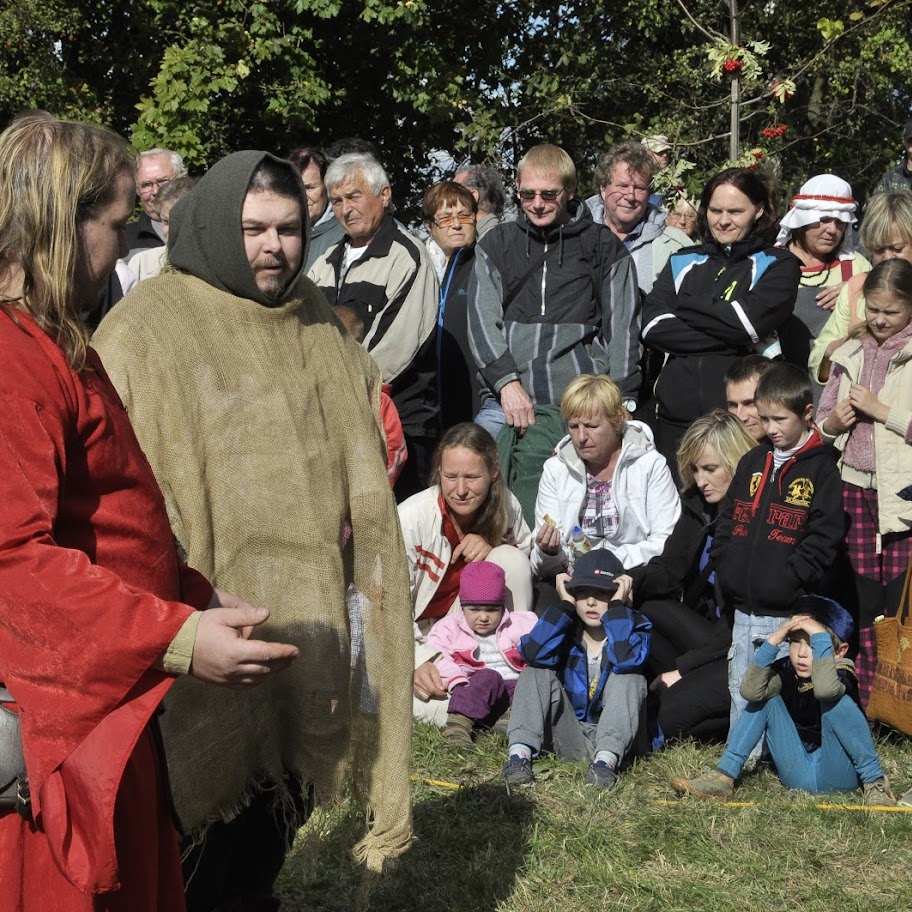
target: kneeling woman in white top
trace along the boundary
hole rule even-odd
[[[488,432],[471,422],[459,423],[446,432],[435,453],[432,468],[433,485],[405,500],[399,507],[399,517],[409,562],[415,641],[414,713],[417,718],[445,725],[447,716],[448,694],[435,663],[440,654],[425,638],[436,620],[461,608],[458,599],[460,575],[467,564],[485,560],[499,565],[505,570],[508,610],[530,610],[532,602],[531,571],[528,557],[531,546],[531,533],[523,517],[520,504],[508,489],[500,471],[496,444]]]

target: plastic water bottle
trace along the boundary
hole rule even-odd
[[[570,561],[571,569],[576,559],[591,550],[591,544],[588,539],[579,526],[574,526],[571,533],[570,548]]]

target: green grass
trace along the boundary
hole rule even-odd
[[[692,775],[716,763],[722,747],[682,744],[639,762],[622,775],[616,788],[603,793],[584,786],[585,766],[548,760],[539,766],[535,788],[508,796],[500,778],[506,742],[496,734],[483,734],[472,752],[454,753],[444,747],[438,730],[416,724],[413,746],[414,845],[404,857],[392,864],[372,892],[371,909],[387,912],[621,912],[774,912],[819,910],[829,912],[896,912],[912,908],[912,813],[818,808],[821,803],[860,804],[860,794],[820,796],[785,791],[769,771],[746,778],[734,797],[745,806],[731,807],[691,798],[676,800],[667,782],[676,775]],[[362,876],[349,851],[363,830],[363,820],[345,802],[339,808],[318,811],[299,835],[279,881],[284,912],[346,912],[355,908]],[[900,790],[912,786],[907,742],[884,736],[877,742],[887,774]],[[438,780],[462,786],[457,790],[421,781]]]

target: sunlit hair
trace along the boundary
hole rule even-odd
[[[135,159],[135,167],[137,171],[145,158],[161,157],[167,157],[171,165],[174,177],[183,176],[186,172],[185,164],[181,155],[174,151],[164,148],[159,147],[141,152]]]
[[[726,370],[723,381],[726,386],[740,383],[752,379],[758,379],[775,363],[761,355],[751,354],[732,362]]]
[[[506,508],[508,493],[507,485],[500,470],[499,456],[494,438],[484,429],[472,422],[463,422],[452,427],[444,435],[434,453],[429,481],[433,485],[439,484],[443,453],[450,449],[462,447],[481,457],[493,480],[486,500],[473,521],[473,527],[471,531],[479,535],[490,545],[496,547],[502,543],[509,524]]]
[[[880,262],[868,273],[862,288],[862,292],[866,299],[874,295],[882,295],[899,302],[908,310],[912,310],[912,264],[901,258],[894,258]],[[867,320],[852,329],[849,338],[858,338],[868,333]]]
[[[577,184],[577,171],[574,163],[566,151],[555,145],[543,144],[531,148],[520,161],[517,168],[517,186],[521,187],[522,181],[522,174],[524,170],[535,171],[541,173],[555,173],[559,177],[562,187],[569,192],[574,192]]]
[[[453,205],[466,207],[471,213],[477,213],[478,205],[472,193],[464,185],[451,181],[441,181],[431,186],[424,195],[422,207],[422,213],[425,223],[433,222],[439,210],[444,207]]]
[[[573,419],[603,413],[615,431],[620,432],[622,426],[629,416],[623,402],[623,396],[614,381],[606,375],[581,374],[568,384],[561,398],[561,415],[566,423]]]
[[[770,405],[783,407],[802,418],[813,401],[811,382],[807,369],[785,362],[775,362],[760,378],[755,391],[754,399],[757,404],[766,403]]]
[[[629,140],[614,145],[601,155],[597,163],[594,176],[595,184],[595,191],[598,192],[610,182],[613,170],[617,164],[626,164],[630,171],[637,175],[645,175],[647,185],[651,184],[658,167],[653,157],[643,144],[638,141]]]
[[[16,309],[27,311],[44,331],[60,346],[74,371],[84,368],[88,331],[77,315],[84,302],[78,300],[76,274],[82,224],[115,198],[117,176],[125,172],[134,177],[134,152],[123,138],[105,128],[42,117],[21,117],[0,135],[0,305],[13,314]],[[23,273],[22,297],[10,297],[9,285],[18,267]]]
[[[256,193],[269,192],[279,196],[296,200],[303,205],[304,199],[300,176],[297,170],[288,167],[286,162],[269,157],[263,159],[257,166],[252,175],[248,187],[248,192]]]
[[[735,470],[742,456],[756,445],[756,441],[746,430],[742,422],[735,416],[719,408],[708,414],[696,419],[684,433],[676,453],[679,473],[682,482],[681,491],[685,492],[695,486],[693,467],[698,463],[705,448],[709,445],[716,451],[720,465],[724,467],[730,477],[734,475]]]
[[[375,196],[379,196],[385,187],[389,187],[390,183],[387,174],[381,165],[372,155],[361,153],[348,153],[340,156],[332,161],[327,169],[324,180],[327,189],[331,191],[334,187],[355,179],[360,174],[363,178],[365,183]]]
[[[889,247],[893,242],[893,233],[898,233],[908,244],[912,245],[912,195],[907,191],[876,194],[867,205],[859,234],[859,240],[863,248],[870,254],[876,249]]]
[[[712,240],[713,236],[707,220],[707,212],[710,201],[716,189],[724,185],[731,185],[745,195],[754,205],[763,207],[763,212],[754,223],[748,236],[753,237],[759,236],[771,242],[777,218],[771,191],[769,184],[754,171],[748,168],[730,168],[717,173],[708,181],[703,190],[698,210],[697,225],[697,234],[704,243]]]
[[[287,158],[297,169],[302,175],[308,168],[312,164],[316,164],[320,174],[321,180],[324,178],[329,164],[329,160],[325,154],[319,149],[311,147],[301,147],[295,149],[288,153]]]
[[[480,209],[493,213],[499,217],[502,216],[506,200],[506,196],[502,177],[496,169],[486,165],[470,165],[457,171],[456,178],[464,178],[456,181],[467,188],[476,190],[479,195],[478,204]]]

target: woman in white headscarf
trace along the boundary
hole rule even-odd
[[[872,266],[865,257],[851,250],[847,242],[850,226],[855,217],[856,205],[850,184],[833,174],[820,174],[808,180],[793,199],[790,209],[781,220],[777,246],[784,247],[797,256],[801,262],[801,276],[793,316],[778,330],[784,358],[792,363],[803,366],[807,364],[812,344],[826,323],[845,282],[857,273],[869,271]]]

